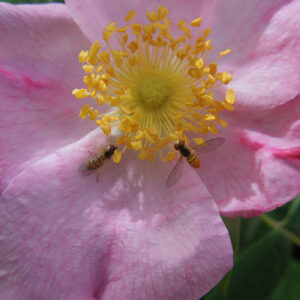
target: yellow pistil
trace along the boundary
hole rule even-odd
[[[225,99],[221,100],[216,98],[213,92],[214,88],[223,84],[227,85],[233,77],[225,71],[219,73],[217,63],[222,57],[230,53],[230,49],[222,51],[214,61],[207,62],[209,53],[213,48],[211,40],[207,39],[210,33],[210,28],[206,28],[201,34],[199,30],[202,21],[200,17],[188,23],[181,19],[177,24],[180,32],[177,36],[172,35],[171,21],[168,17],[168,9],[160,5],[157,11],[148,11],[145,16],[150,21],[146,24],[141,24],[134,21],[136,13],[133,9],[125,16],[126,26],[118,27],[115,21],[107,25],[102,35],[105,45],[95,42],[88,51],[81,51],[79,55],[79,62],[83,64],[83,69],[86,74],[83,79],[86,89],[73,89],[73,94],[79,99],[89,97],[95,99],[97,107],[106,104],[111,106],[112,110],[106,114],[99,114],[100,109],[95,109],[88,104],[83,106],[79,115],[82,119],[88,117],[99,126],[106,135],[110,135],[114,127],[119,132],[116,142],[119,150],[114,157],[114,162],[120,162],[122,152],[127,148],[139,151],[139,158],[153,161],[158,153],[162,160],[166,162],[175,159],[177,153],[173,146],[176,141],[180,139],[199,145],[205,143],[205,133],[217,134],[219,125],[227,128],[227,124],[218,114],[225,109],[230,111],[234,110],[235,94],[231,88],[226,91]]]

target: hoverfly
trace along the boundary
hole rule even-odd
[[[166,187],[170,187],[174,185],[181,177],[183,173],[183,161],[184,163],[183,157],[185,158],[191,167],[195,168],[199,168],[201,164],[199,158],[193,153],[196,152],[197,154],[211,152],[215,150],[221,146],[225,142],[225,138],[219,137],[218,138],[214,138],[207,141],[204,144],[190,148],[187,147],[184,140],[180,140],[173,146],[181,155],[176,164],[171,171],[167,179],[166,183]]]
[[[111,145],[107,145],[105,149],[101,151],[102,150],[99,151],[89,158],[87,162],[83,164],[80,168],[80,173],[84,176],[86,176],[90,174],[101,167],[105,161],[111,159],[114,153],[117,148],[117,146],[110,144]],[[98,182],[98,177],[99,173],[97,176],[97,180]]]

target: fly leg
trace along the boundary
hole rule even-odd
[[[99,170],[97,171],[96,180],[98,184],[99,181],[99,177],[101,170]]]

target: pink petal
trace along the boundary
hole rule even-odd
[[[228,116],[228,127],[223,134],[227,139],[225,144],[218,150],[202,157],[202,165],[199,171],[200,176],[217,203],[222,214],[231,217],[239,215],[250,217],[269,211],[293,199],[300,191],[300,123],[299,119],[300,113],[299,97],[287,103],[271,110],[256,112],[234,112]]]
[[[222,64],[221,68],[232,73],[233,77],[232,86],[236,92],[237,100],[236,108],[244,110],[269,109],[293,99],[300,91],[300,37],[300,1],[274,0],[256,0],[246,1],[230,0],[221,2],[216,12],[217,16],[216,23],[213,27],[212,38],[215,47],[219,52],[223,49],[232,48],[232,53],[221,60]]]
[[[169,9],[171,18],[175,23],[179,20],[183,19],[189,22],[190,21],[201,16],[205,16],[204,21],[204,26],[207,26],[213,22],[215,17],[214,11],[217,0],[204,1],[192,0],[187,1],[181,0],[165,0],[161,1],[157,0],[148,1],[144,0],[134,0],[130,1],[126,0],[112,0],[108,1],[100,0],[91,0],[87,1],[83,0],[65,0],[66,4],[72,16],[86,36],[92,41],[101,40],[104,27],[111,22],[117,22],[118,25],[123,26],[125,17],[128,12],[133,9],[137,12],[136,20],[139,22],[144,22],[147,20],[146,15],[146,11],[157,10],[159,5],[164,5]]]
[[[19,175],[3,193],[0,214],[0,299],[40,299],[184,299],[197,299],[215,285],[232,266],[232,251],[227,231],[220,217],[216,206],[193,170],[187,168],[185,175],[176,186],[169,189],[165,188],[164,183],[171,166],[157,167],[155,163],[135,161],[130,153],[117,165],[110,161],[101,167],[100,182],[96,182],[96,174],[83,177],[78,171],[78,167],[89,155],[87,150],[94,151],[93,144],[95,139],[106,144],[101,137],[94,135],[83,140],[65,147],[32,165]]]
[[[60,147],[76,140],[84,135],[94,127],[91,122],[79,120],[78,115],[82,103],[74,98],[71,92],[73,88],[82,86],[81,80],[83,72],[78,61],[79,50],[88,48],[89,43],[68,14],[64,5],[57,4],[45,5],[23,5],[15,6],[2,3],[0,7],[0,101],[1,108],[0,113],[0,190],[8,183],[11,178],[17,174],[33,161],[38,159]]]

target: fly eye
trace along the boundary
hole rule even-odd
[[[185,141],[183,140],[179,140],[175,145],[174,143],[174,148],[177,150],[179,150],[185,147]]]

